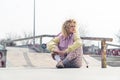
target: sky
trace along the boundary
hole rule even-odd
[[[35,35],[50,34],[57,34],[61,31],[61,27],[64,21],[68,19],[74,19],[77,21],[78,25],[78,27],[81,27],[87,30],[87,36],[90,37],[105,37],[112,38],[114,39],[113,42],[115,41],[115,34],[117,34],[120,29],[120,4],[119,0],[35,0]],[[0,33],[1,31],[0,36],[1,39],[4,38],[9,35],[16,36],[23,36],[24,32],[29,33],[33,32],[33,12],[34,0],[0,0]]]

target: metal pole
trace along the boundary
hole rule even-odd
[[[34,9],[33,22],[33,47],[35,44],[35,0],[34,1]]]
[[[83,55],[83,60],[84,60],[86,64],[86,68],[90,67],[89,66],[87,61]]]

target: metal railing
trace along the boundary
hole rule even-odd
[[[107,67],[106,58],[106,50],[107,44],[106,46],[106,41],[112,42],[113,39],[111,38],[97,37],[81,37],[82,40],[88,40],[101,41],[101,66],[102,68],[106,68]],[[40,38],[40,46],[42,43],[42,38],[45,37],[54,37],[57,35],[41,35],[33,37],[36,38]],[[32,39],[34,38],[32,37],[26,37],[28,38],[23,38],[12,40],[8,42],[4,42],[7,43],[12,42],[25,40]]]

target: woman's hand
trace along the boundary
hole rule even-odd
[[[56,53],[59,55],[64,55],[65,53],[65,51],[56,50],[52,51]]]

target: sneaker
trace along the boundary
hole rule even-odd
[[[56,66],[58,68],[64,68],[64,66],[62,62],[63,61],[59,61]]]
[[[54,56],[58,53],[52,53],[51,55],[54,60],[55,60]]]

